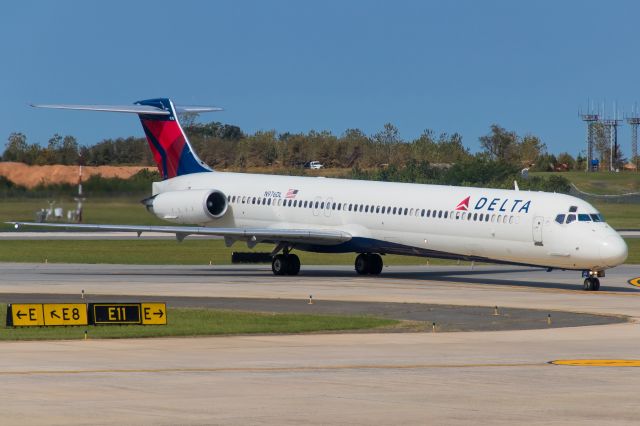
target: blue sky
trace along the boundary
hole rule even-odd
[[[144,98],[169,96],[177,103],[222,106],[226,111],[201,117],[238,125],[245,131],[268,130],[299,132],[324,129],[339,134],[348,128],[359,128],[369,135],[380,130],[385,122],[395,123],[404,139],[416,138],[424,129],[462,134],[465,145],[478,151],[478,137],[487,133],[492,122],[522,134],[530,133],[540,136],[552,152],[569,151],[574,155],[583,148],[585,129],[576,112],[590,99],[628,111],[640,97],[638,90],[640,56],[639,43],[640,3],[631,1],[442,1],[438,2],[398,1],[212,1],[107,1],[5,2],[0,13],[0,113],[0,138],[4,142],[11,131],[26,132],[30,142],[44,143],[53,133],[74,134],[82,144],[92,144],[104,138],[143,134],[136,118],[128,115],[36,110],[27,107],[32,102],[127,104]],[[629,129],[624,127],[619,133],[624,152],[629,155]]]

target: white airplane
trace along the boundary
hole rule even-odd
[[[37,107],[132,113],[138,114],[163,181],[152,184],[152,196],[142,201],[149,211],[162,219],[182,226],[152,226],[12,223],[17,227],[27,225],[92,230],[174,233],[180,242],[188,235],[223,236],[227,247],[242,240],[251,248],[260,243],[274,243],[272,269],[275,275],[298,275],[301,262],[292,249],[312,252],[357,253],[355,269],[358,274],[380,274],[383,267],[382,255],[393,254],[544,267],[583,271],[584,290],[598,290],[605,270],[623,263],[629,251],[625,242],[592,205],[580,199],[563,194],[510,190],[305,177],[215,172],[197,157],[178,121],[177,113],[184,111],[203,112],[220,110],[206,107],[177,107],[167,98],[140,101],[130,106],[78,105],[33,105]]]

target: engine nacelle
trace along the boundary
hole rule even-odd
[[[226,195],[218,190],[183,190],[164,192],[143,201],[149,211],[161,219],[182,224],[203,224],[222,217],[226,212],[228,208],[228,203]]]

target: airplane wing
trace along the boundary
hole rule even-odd
[[[108,225],[86,224],[47,223],[19,222],[5,222],[13,225],[17,229],[23,226],[31,226],[74,230],[120,232],[136,232],[139,236],[144,232],[157,232],[175,234],[179,242],[189,235],[206,235],[224,237],[228,247],[236,241],[246,241],[251,248],[260,242],[279,243],[298,243],[328,245],[335,245],[351,240],[351,235],[342,231],[305,229],[252,228],[225,228],[203,227],[173,226]]]

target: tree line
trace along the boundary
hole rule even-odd
[[[389,167],[402,168],[409,164],[431,164],[445,167],[478,158],[509,164],[515,167],[541,171],[553,170],[559,168],[584,170],[585,159],[579,155],[575,158],[567,152],[555,156],[549,153],[545,144],[535,135],[521,136],[498,125],[492,125],[489,132],[480,138],[481,152],[473,154],[463,145],[462,136],[457,133],[436,135],[432,130],[425,130],[418,138],[407,140],[402,138],[397,127],[389,122],[381,130],[369,136],[358,129],[348,129],[340,135],[335,135],[328,131],[310,131],[306,133],[263,131],[247,134],[237,126],[217,122],[196,123],[193,116],[183,118],[185,131],[201,159],[215,168],[240,170],[252,167],[267,167],[275,169],[293,169],[301,167],[307,161],[316,160],[329,167],[363,170],[382,169]],[[28,143],[25,133],[12,133],[8,138],[2,157],[2,161],[16,161],[34,165],[56,164],[111,165],[154,165],[153,159],[145,138],[130,137],[126,138],[107,139],[90,146],[80,145],[74,136],[54,134],[45,144]]]

